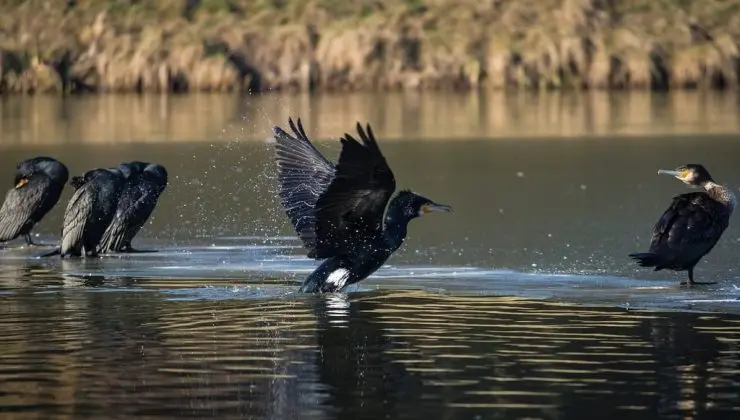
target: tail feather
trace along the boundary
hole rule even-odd
[[[642,253],[635,253],[629,254],[629,257],[636,261],[640,267],[655,267],[655,271],[662,269],[663,258],[659,255],[654,253],[648,252],[644,252]]]

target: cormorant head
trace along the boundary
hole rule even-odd
[[[55,159],[48,157],[38,157],[25,160],[18,164],[14,180],[14,185],[17,189],[28,182],[31,177],[37,174],[44,174],[53,181],[63,185],[68,181],[69,175],[68,171],[65,165]]]
[[[147,180],[151,182],[159,187],[160,193],[164,190],[168,182],[168,174],[165,168],[161,165],[152,163],[147,165],[143,171],[142,177]]]
[[[658,174],[671,175],[685,183],[691,185],[701,186],[708,182],[712,181],[712,178],[708,171],[700,164],[687,164],[679,167],[674,170],[666,170],[662,169],[658,170]]]
[[[144,162],[134,161],[130,162],[121,163],[117,168],[110,168],[113,170],[118,170],[125,180],[132,181],[138,180],[145,168],[148,164]]]
[[[392,203],[392,206],[400,209],[402,216],[408,220],[430,213],[437,212],[449,212],[453,210],[450,206],[436,203],[425,197],[412,192],[408,190],[402,190],[397,194]]]
[[[69,183],[75,190],[79,189],[92,179],[99,169],[94,169],[86,172],[81,175],[77,175],[72,177]]]
[[[77,176],[73,176],[69,183],[72,187],[76,190],[80,188],[92,180],[99,177],[111,177],[115,179],[123,180],[123,173],[117,168],[111,169],[97,168],[88,171],[81,175]]]

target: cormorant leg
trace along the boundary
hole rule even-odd
[[[159,252],[156,250],[143,250],[135,249],[130,245],[132,244],[128,244],[123,246],[119,252],[124,253],[152,253]]]
[[[32,246],[37,246],[41,247],[48,246],[54,246],[54,244],[40,243],[34,242],[30,233],[26,233],[24,236],[26,242],[29,247]]]
[[[688,278],[688,283],[681,283],[687,285],[687,287],[691,287],[695,285],[712,285],[718,283],[716,282],[698,282],[694,281],[693,271],[693,267],[688,269],[688,274],[689,280]]]

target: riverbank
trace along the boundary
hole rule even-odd
[[[516,88],[557,89],[736,88],[740,72],[740,1],[562,0],[403,0],[340,2],[336,0],[137,0],[122,1],[84,0],[57,2],[35,0],[3,5],[0,27],[4,34],[0,44],[0,91],[6,93],[57,92],[106,92],[263,91],[272,90],[339,91],[402,89],[493,89]]]

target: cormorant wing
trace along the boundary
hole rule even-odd
[[[347,255],[370,244],[382,230],[385,208],[396,187],[394,176],[379,148],[369,124],[366,132],[358,122],[357,129],[361,142],[346,133],[341,140],[342,147],[334,178],[326,192],[319,199],[316,206],[316,234],[317,238],[315,252],[308,257],[319,258],[326,258],[339,255]]]
[[[670,256],[680,256],[689,252],[700,257],[710,250],[714,246],[729,223],[729,219],[723,206],[709,197],[703,192],[693,192],[676,196],[671,204],[655,225],[650,247],[651,252],[666,254]]]
[[[151,185],[141,184],[137,184],[126,188],[119,199],[116,212],[111,222],[107,228],[100,242],[99,248],[101,252],[108,251],[118,251],[123,246],[127,231],[148,217],[152,213],[157,196]]]
[[[329,186],[334,176],[335,168],[314,146],[305,133],[300,118],[295,125],[293,120],[289,118],[289,123],[294,135],[289,134],[277,126],[273,128],[276,141],[276,160],[278,168],[278,177],[280,184],[279,197],[291,222],[310,254],[314,251],[316,242],[315,216],[314,210],[319,197]]]
[[[45,176],[34,176],[25,184],[17,188],[13,188],[8,191],[4,201],[0,210],[0,242],[12,240],[18,236],[26,223],[31,217],[41,206],[51,182],[49,178]]]
[[[83,239],[86,225],[94,209],[93,191],[89,184],[84,184],[75,191],[65,210],[63,223],[62,236],[60,243],[61,254],[64,255],[74,249],[80,247]]]

